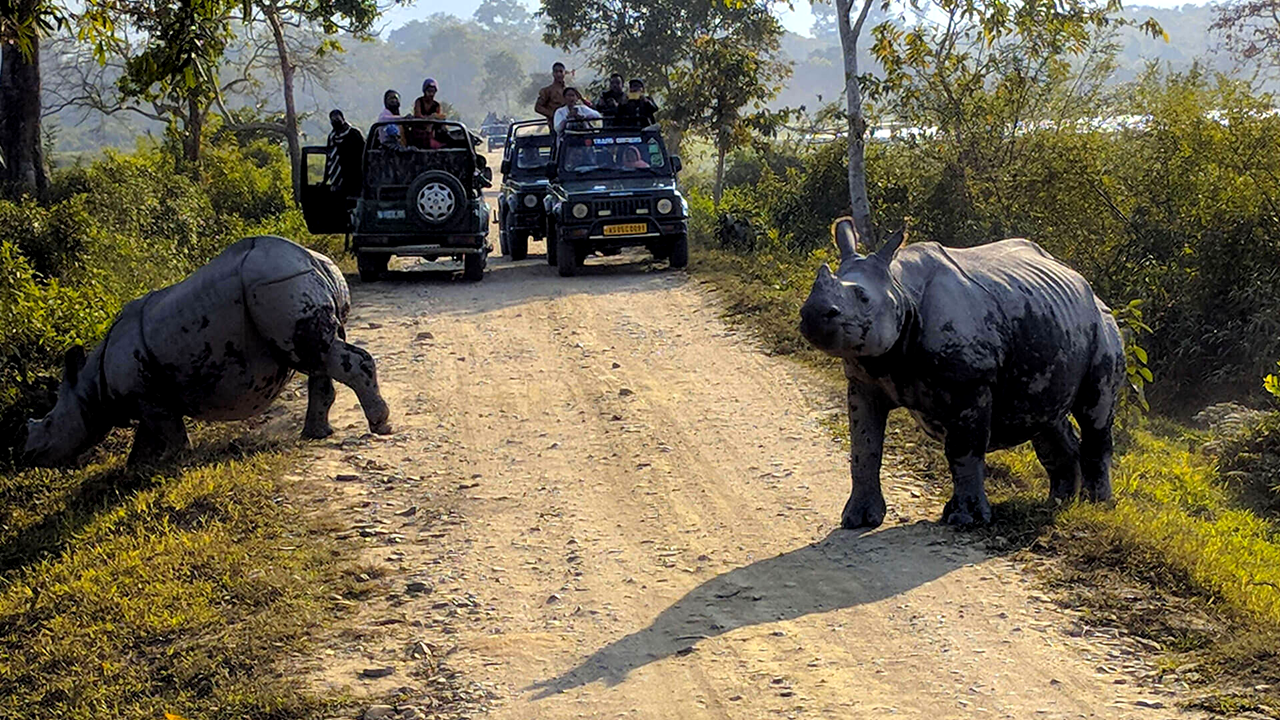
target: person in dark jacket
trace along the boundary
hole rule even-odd
[[[346,120],[341,110],[333,109],[329,116],[333,131],[328,135],[324,180],[325,184],[336,195],[343,198],[353,198],[359,195],[362,185],[362,165],[365,140],[359,130],[351,126]]]
[[[640,79],[632,79],[629,83],[627,98],[619,107],[616,114],[616,123],[622,126],[643,128],[655,124],[658,107],[653,99],[644,93],[644,82]]]
[[[618,73],[613,73],[609,79],[609,87],[598,98],[594,106],[607,120],[614,118],[619,108],[627,100],[627,95],[624,89],[624,77]]]

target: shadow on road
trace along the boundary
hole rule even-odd
[[[691,652],[698,642],[745,627],[799,618],[807,615],[873,603],[903,593],[942,576],[974,560],[970,555],[935,546],[951,544],[952,530],[930,523],[923,522],[870,533],[836,530],[819,542],[736,569],[704,582],[660,614],[650,626],[605,646],[567,672],[524,689],[540,699],[600,680],[611,686],[623,682],[631,671],[673,655]]]
[[[616,257],[591,257],[575,277],[560,277],[556,268],[547,265],[544,255],[532,255],[528,259],[517,262],[491,255],[484,281],[468,282],[461,280],[461,264],[425,262],[386,272],[376,283],[362,283],[355,277],[347,278],[357,303],[367,308],[382,304],[399,305],[405,289],[411,288],[424,295],[430,295],[438,304],[435,309],[442,314],[474,314],[572,295],[587,294],[591,295],[660,292],[686,280],[684,272],[668,270],[666,262],[655,262],[648,253],[626,252]]]

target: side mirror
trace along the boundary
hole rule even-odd
[[[500,169],[504,175],[509,174],[511,167],[511,162],[509,159],[505,159],[501,162]]]
[[[680,157],[673,155],[670,159],[673,171],[677,173],[682,171],[682,162]]]

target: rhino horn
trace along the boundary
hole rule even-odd
[[[860,257],[857,250],[858,239],[856,229],[852,217],[843,217],[836,220],[833,227],[833,233],[837,247],[840,251],[841,260]]]
[[[86,352],[82,345],[78,344],[68,348],[64,356],[64,378],[67,383],[71,384],[75,384],[78,377],[79,373],[86,363]]]
[[[895,252],[900,248],[904,241],[905,235],[904,229],[899,229],[890,235],[880,249],[875,252],[876,256],[887,262],[892,259]]]

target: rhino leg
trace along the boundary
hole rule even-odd
[[[1066,502],[1074,498],[1081,487],[1081,471],[1079,442],[1069,422],[1064,418],[1033,437],[1032,442],[1038,459],[1048,474],[1050,481],[1050,499]]]
[[[352,389],[356,394],[363,409],[371,431],[380,434],[388,434],[392,432],[389,422],[389,408],[381,395],[376,376],[376,367],[373,357],[363,349],[338,339],[327,353],[325,359],[325,370],[329,376]]]
[[[1113,450],[1112,428],[1117,404],[1125,379],[1125,359],[1123,345],[1117,330],[1105,335],[1098,354],[1077,396],[1073,414],[1081,428],[1080,459],[1082,475],[1082,494],[1089,501],[1106,501],[1112,498],[1110,468]]]
[[[991,519],[991,510],[985,491],[985,455],[990,439],[991,396],[989,391],[982,391],[968,409],[962,412],[957,422],[949,424],[946,429],[945,450],[953,480],[953,497],[945,504],[942,521],[952,525],[965,526],[988,523]]]
[[[321,439],[330,436],[334,431],[328,420],[329,412],[335,400],[335,391],[332,379],[326,375],[317,373],[308,376],[308,407],[302,437],[309,439]]]
[[[850,382],[848,389],[848,414],[851,444],[850,465],[852,481],[852,492],[842,512],[841,526],[848,529],[879,526],[883,521],[887,510],[880,482],[880,475],[885,429],[889,403],[874,389]]]
[[[157,462],[174,453],[188,449],[190,444],[183,416],[151,407],[142,407],[141,416],[127,461],[127,465],[132,467]]]

